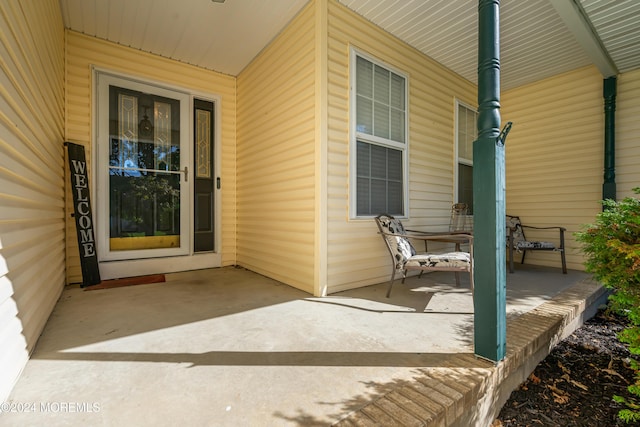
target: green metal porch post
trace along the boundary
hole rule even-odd
[[[476,355],[494,361],[498,361],[504,358],[506,351],[506,315],[505,182],[505,158],[503,142],[500,138],[500,77],[499,0],[479,0],[478,99],[479,108],[478,125],[478,139],[474,143],[473,154],[474,246],[474,279],[475,283],[474,300],[474,351]]]
[[[603,199],[609,199],[616,200],[615,162],[615,121],[616,99],[616,76],[603,79],[604,114],[605,116],[604,131],[604,179],[602,195]]]

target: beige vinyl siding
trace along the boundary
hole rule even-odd
[[[315,190],[316,183],[315,168],[315,53],[314,4],[310,3],[285,29],[237,78],[238,93],[237,172],[238,197],[237,202],[238,230],[237,234],[238,264],[310,293],[314,293],[315,255]]]
[[[65,280],[64,207],[63,97],[64,93],[64,30],[58,0],[45,0],[37,2],[0,1],[0,260],[0,390],[0,402],[5,400],[24,366],[63,288]]]
[[[633,187],[640,187],[640,69],[620,75],[618,79],[618,88],[616,118],[616,166],[617,198],[621,199],[628,196],[640,197],[633,192]]]
[[[454,101],[456,97],[468,105],[476,105],[476,90],[474,85],[375,26],[336,2],[330,0],[328,14],[328,179],[327,183],[328,247],[328,292],[333,292],[389,280],[391,261],[373,220],[349,220],[349,53],[352,46],[408,75],[409,108],[409,218],[403,222],[413,228],[439,230],[447,227],[454,191]]]
[[[92,121],[92,66],[140,78],[214,95],[221,96],[221,138],[222,168],[221,172],[222,192],[222,265],[235,264],[235,236],[236,228],[235,197],[235,149],[236,107],[235,78],[133,49],[67,30],[66,35],[66,77],[67,81],[65,133],[67,140],[85,145],[87,158],[91,161]],[[74,222],[69,218],[67,225],[68,282],[73,283],[82,281]],[[67,209],[72,210],[70,193],[67,198]]]
[[[567,264],[570,269],[583,270],[583,259],[573,235],[583,224],[591,222],[602,208],[599,202],[602,196],[604,149],[602,77],[595,67],[586,67],[506,92],[501,97],[503,123],[511,120],[514,124],[506,144],[506,205],[508,214],[519,215],[524,223],[541,226],[551,226],[560,225],[566,227]],[[536,251],[527,254],[527,263],[560,267],[559,254]],[[537,234],[537,240],[557,239],[557,234]],[[535,238],[530,232],[528,238]]]

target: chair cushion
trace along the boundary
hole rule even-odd
[[[516,216],[512,216],[506,215],[506,225],[507,227],[506,238],[507,247],[509,247],[509,235],[510,229],[513,230],[513,235],[514,249],[518,251],[526,250],[545,249],[551,250],[556,249],[556,245],[552,242],[540,241],[529,241],[525,238],[520,218]]]
[[[555,249],[555,244],[551,242],[539,241],[519,241],[514,244],[515,249],[519,250],[538,249]]]
[[[509,247],[509,243],[510,229],[513,230],[513,235],[514,247],[518,248],[518,244],[525,241],[524,234],[521,224],[520,217],[511,216],[507,215],[506,220],[506,228],[507,226],[506,235],[506,239],[507,247]]]
[[[433,254],[417,254],[408,259],[405,264],[405,268],[419,268],[423,266],[446,268],[459,268],[462,270],[469,270],[471,262],[470,255],[468,252],[449,252],[451,253]]]
[[[407,259],[411,258],[416,253],[415,249],[408,239],[398,235],[405,235],[406,232],[401,221],[385,215],[381,215],[379,218],[379,223],[381,230],[385,233],[395,234],[394,236],[388,235],[384,236],[396,262],[396,269],[401,269]]]

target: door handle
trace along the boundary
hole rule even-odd
[[[186,166],[185,165],[184,170],[180,171],[183,172],[185,176],[185,182],[188,182],[188,167]]]

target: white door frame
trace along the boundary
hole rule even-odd
[[[193,98],[212,101],[214,105],[214,155],[216,176],[219,176],[221,166],[220,155],[220,97],[205,94],[125,75],[93,67],[93,79],[94,84],[92,162],[97,166],[92,168],[92,180],[94,212],[96,227],[96,239],[101,277],[107,279],[217,267],[221,266],[221,200],[219,188],[214,189],[214,213],[215,239],[213,252],[194,253],[192,244],[193,226]],[[186,165],[190,175],[186,181],[185,192],[181,191],[181,209],[184,204],[186,213],[181,213],[181,234],[185,234],[186,239],[181,238],[181,250],[161,249],[129,251],[125,254],[109,253],[109,220],[108,171],[104,159],[108,158],[108,144],[98,142],[105,130],[100,128],[99,106],[105,95],[105,86],[108,106],[108,87],[110,83],[119,86],[181,100],[181,140],[184,133],[187,148],[181,155],[181,171]]]

